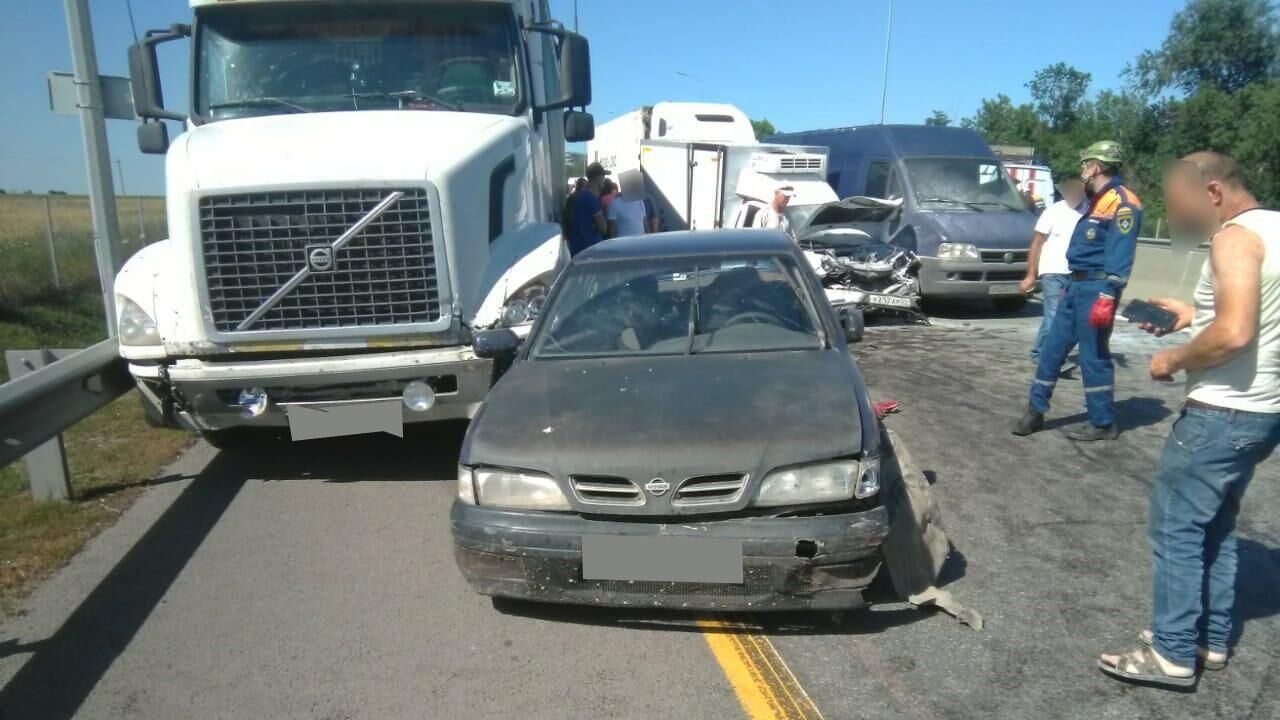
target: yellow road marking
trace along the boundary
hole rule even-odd
[[[822,720],[822,715],[797,680],[767,636],[754,631],[750,625],[732,618],[698,619],[705,639],[750,720]]]

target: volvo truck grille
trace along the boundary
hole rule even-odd
[[[206,289],[214,326],[218,332],[318,330],[426,323],[440,319],[441,310],[427,194],[423,189],[329,189],[220,195],[200,198],[199,214]]]

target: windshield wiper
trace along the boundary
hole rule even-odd
[[[980,203],[970,202],[952,198],[937,197],[923,198],[918,202],[922,203],[935,202],[962,205],[979,212],[986,212],[980,209]]]
[[[694,290],[690,308],[690,314],[688,324],[688,342],[685,355],[691,355],[697,332],[698,317],[700,314],[700,268],[695,265],[694,274]]]
[[[354,93],[349,96],[358,99],[393,99],[397,100],[401,109],[406,107],[405,101],[425,101],[452,111],[463,111],[462,104],[445,101],[437,97],[414,90],[401,90],[403,91],[387,92],[380,91],[374,92],[364,92]]]
[[[972,201],[972,204],[976,205],[1000,207],[1011,210],[1020,210],[1024,209],[1023,207],[1013,206],[1003,202],[995,201]]]
[[[280,106],[292,109],[297,112],[314,112],[310,109],[305,107],[278,97],[260,97],[208,105],[210,110],[257,107],[268,106]]]

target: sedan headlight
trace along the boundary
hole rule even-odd
[[[546,300],[547,287],[541,283],[535,283],[525,287],[510,297],[503,306],[501,317],[502,326],[511,327],[531,323],[536,320]]]
[[[879,489],[879,458],[865,458],[862,462],[852,460],[831,462],[788,468],[775,471],[766,476],[756,495],[753,505],[764,507],[841,501],[855,497],[861,499],[875,495]]]
[[[152,318],[138,305],[127,297],[117,296],[118,316],[118,333],[121,344],[133,346],[160,345],[161,341],[156,324]]]
[[[476,505],[475,487],[471,468],[459,465],[457,475],[457,496],[459,501],[467,504]]]
[[[940,258],[963,259],[980,259],[979,251],[975,245],[966,243],[940,243],[938,247],[938,255]]]
[[[477,468],[472,471],[475,499],[479,505],[539,510],[570,510],[570,504],[555,480],[549,476],[523,471],[488,468]]]

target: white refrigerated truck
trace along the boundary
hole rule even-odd
[[[192,21],[149,33],[129,51],[142,151],[165,153],[169,238],[146,247],[130,258],[115,280],[121,351],[142,393],[149,421],[196,430],[219,446],[290,430],[294,439],[385,430],[399,434],[404,423],[472,416],[492,382],[493,362],[477,355],[472,338],[484,328],[528,325],[565,257],[557,215],[564,188],[565,143],[590,139],[594,128],[585,108],[591,95],[587,42],[551,20],[548,0],[431,1],[191,0]],[[180,38],[191,38],[190,94],[180,110],[164,108],[155,47]],[[183,131],[170,144],[165,120],[181,122]]]

